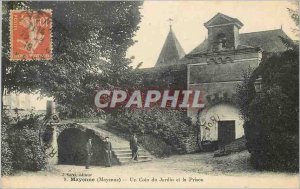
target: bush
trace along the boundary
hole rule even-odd
[[[7,114],[3,113],[2,116],[1,136],[1,175],[7,175],[11,174],[13,169],[12,164],[12,154],[11,150],[9,146],[8,139],[9,139],[8,134],[8,128],[9,118],[5,115]]]
[[[185,149],[185,144],[183,143],[183,139],[189,136],[193,130],[191,121],[186,115],[186,114],[178,111],[166,110],[155,108],[150,110],[143,110],[139,109],[133,110],[125,110],[124,112],[116,114],[115,116],[110,116],[107,121],[107,126],[117,130],[121,132],[128,133],[136,133],[141,136],[146,135],[151,135],[152,137],[161,139],[167,146],[171,146],[173,151],[178,148]],[[166,147],[162,147],[166,150],[170,150]],[[169,151],[164,153],[169,154]],[[162,152],[157,154],[163,154]]]
[[[287,97],[281,90],[279,87],[274,87],[267,92],[260,95],[252,101],[249,107],[250,112],[249,117],[251,121],[247,132],[250,152],[252,155],[252,162],[255,167],[259,169],[278,170],[298,171],[298,125],[297,116],[290,112],[292,106]]]
[[[165,143],[162,139],[155,137],[154,137],[150,135],[144,135],[138,137],[139,143],[148,151],[153,155],[160,158],[163,157],[167,157],[171,155],[172,155],[172,146],[169,145]]]
[[[299,107],[299,82],[298,61],[299,54],[298,49],[290,49],[283,53],[264,58],[259,67],[254,71],[252,75],[245,79],[244,83],[238,87],[237,98],[240,109],[245,120],[244,128],[245,128],[246,145],[251,155],[251,162],[256,169],[263,169],[275,171],[298,171],[299,165],[299,121],[298,117]],[[262,78],[262,92],[256,93],[254,89],[254,83],[259,74]]]
[[[2,134],[7,136],[4,144],[9,144],[5,146],[7,150],[4,154],[2,152],[2,166],[4,166],[6,170],[11,170],[15,171],[22,170],[37,171],[45,168],[46,164],[46,156],[41,147],[39,141],[39,136],[38,127],[40,123],[39,120],[40,116],[31,114],[17,119],[17,122],[7,119],[5,125],[7,125],[7,129],[3,131],[5,132]],[[9,165],[11,165],[12,169],[9,169]]]

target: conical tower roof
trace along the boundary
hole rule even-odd
[[[178,60],[185,56],[185,53],[179,42],[176,37],[173,31],[171,26],[170,25],[170,30],[159,56],[159,57],[155,65],[157,68],[157,66],[174,64],[178,63]]]

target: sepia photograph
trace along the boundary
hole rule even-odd
[[[299,188],[299,1],[295,0],[201,0],[197,1],[187,0],[162,1],[156,0],[134,1],[63,1],[13,1],[0,1],[1,11],[1,173],[0,188],[193,188]]]

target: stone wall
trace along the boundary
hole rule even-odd
[[[51,139],[47,141],[47,147],[46,152],[48,157],[47,162],[48,160],[48,165],[63,164],[69,164],[84,165],[86,158],[85,146],[89,138],[92,138],[93,150],[93,154],[91,162],[91,165],[105,165],[103,142],[105,136],[102,136],[99,132],[89,129],[88,129],[81,125],[76,123],[59,123],[57,124],[52,124],[51,126],[47,126],[46,132],[48,132],[47,137]],[[117,160],[113,157],[112,163],[117,165]],[[67,154],[74,156],[75,157],[66,157]]]
[[[255,68],[259,65],[261,52],[255,48],[244,48],[246,49],[232,50],[227,50],[216,52],[209,52],[185,58],[185,60],[181,64],[166,66],[162,66],[158,68],[151,68],[139,70],[138,74],[140,74],[143,78],[143,85],[146,87],[171,87],[175,89],[199,89],[203,94],[203,102],[205,105],[206,111],[209,111],[209,115],[202,113],[200,122],[198,128],[195,126],[196,122],[197,109],[188,109],[188,116],[192,118],[194,124],[189,127],[182,127],[182,136],[178,136],[178,148],[187,153],[199,151],[197,140],[198,131],[201,127],[201,136],[198,136],[200,142],[207,133],[204,126],[200,127],[201,123],[207,122],[214,113],[222,113],[220,120],[235,120],[236,124],[236,138],[239,138],[244,135],[243,128],[243,121],[239,118],[239,114],[237,108],[228,108],[233,111],[228,111],[218,108],[212,108],[216,105],[220,103],[228,104],[232,105],[235,97],[236,87],[243,79],[243,72],[247,71],[249,67]],[[215,129],[211,131],[212,141],[218,141],[217,130],[217,123],[215,123]]]
[[[212,53],[211,52],[200,54],[195,57],[191,58],[192,62],[186,62],[188,65],[188,89],[200,90],[202,94],[202,101],[205,105],[204,109],[201,110],[200,117],[201,139],[204,141],[218,142],[219,138],[218,135],[219,121],[228,121],[234,121],[235,130],[234,131],[235,139],[242,137],[244,133],[243,125],[244,121],[242,120],[238,109],[235,105],[235,98],[237,85],[239,85],[243,80],[243,74],[248,72],[250,68],[255,69],[260,63],[261,52],[255,48],[244,48],[246,49],[220,51]],[[195,123],[197,119],[197,109],[188,108],[188,116],[192,118],[193,122]],[[229,59],[231,61],[220,61]],[[229,131],[227,128],[225,132]],[[215,61],[209,61],[211,60],[217,60]]]

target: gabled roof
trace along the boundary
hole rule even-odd
[[[207,27],[218,25],[225,24],[234,24],[240,29],[243,25],[243,23],[237,19],[235,18],[230,17],[221,13],[217,13],[219,14],[216,14],[213,18],[208,21],[209,22],[204,23],[204,26]]]
[[[257,47],[261,48],[263,51],[270,52],[282,52],[286,50],[286,46],[285,45],[280,38],[281,37],[288,39],[290,39],[285,33],[282,29],[278,29],[274,30],[262,31],[257,32],[247,33],[243,33],[239,34],[239,44],[238,48],[243,48],[244,46]],[[204,41],[189,53],[188,52],[189,55],[193,54],[197,54],[203,52],[207,52],[208,48],[208,41],[206,38]]]
[[[155,65],[155,66],[168,65],[174,64],[178,63],[179,59],[183,58],[185,54],[185,53],[179,42],[176,37],[171,27],[170,26],[170,30],[165,42],[161,51],[158,59]]]

